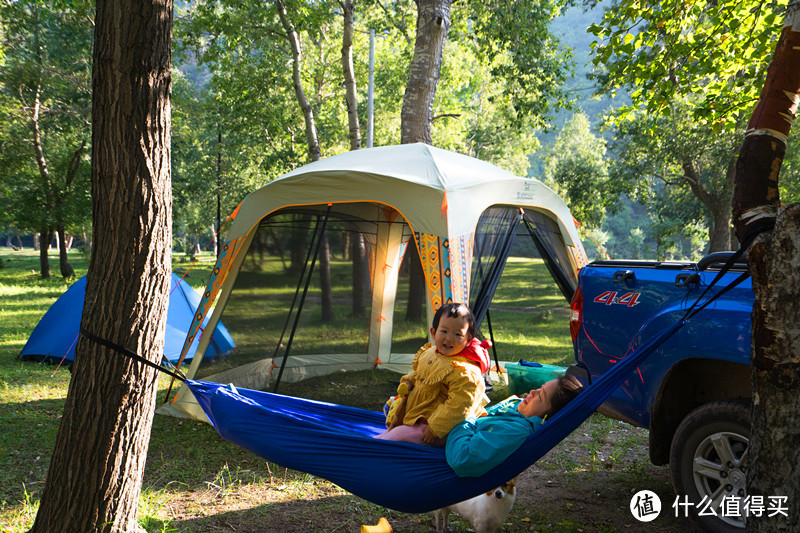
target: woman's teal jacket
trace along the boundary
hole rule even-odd
[[[447,436],[446,454],[447,462],[459,477],[476,477],[481,476],[500,464],[524,442],[543,422],[539,417],[526,417],[517,411],[517,406],[522,399],[512,396],[493,406],[487,408],[487,415],[479,418],[470,418],[456,425]]]

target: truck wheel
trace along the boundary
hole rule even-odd
[[[682,421],[673,437],[670,455],[670,473],[673,486],[679,498],[677,503],[689,501],[692,505],[676,508],[680,516],[687,515],[704,530],[714,533],[721,533],[733,531],[744,531],[745,523],[742,510],[735,512],[728,508],[722,509],[723,498],[732,496],[743,499],[746,495],[746,474],[750,428],[750,408],[746,402],[735,400],[726,400],[707,403],[690,412]]]

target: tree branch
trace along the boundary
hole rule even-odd
[[[462,115],[461,114],[455,113],[449,113],[445,114],[442,114],[434,116],[431,120],[433,122],[441,118],[458,118]]]

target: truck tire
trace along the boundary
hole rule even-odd
[[[727,400],[707,403],[690,412],[682,421],[673,438],[670,453],[670,475],[679,502],[691,501],[691,505],[675,508],[680,517],[687,515],[705,531],[716,533],[744,531],[745,525],[743,513],[725,512],[720,509],[722,498],[727,495],[744,498],[746,494],[746,472],[750,431],[750,407],[746,402],[738,400]],[[699,516],[707,501],[713,501],[711,507],[717,515]]]

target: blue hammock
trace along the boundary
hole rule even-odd
[[[384,413],[263,392],[240,389],[236,393],[223,384],[189,380],[185,382],[193,393],[220,435],[227,440],[285,467],[319,476],[368,501],[402,512],[423,513],[461,501],[497,487],[522,472],[565,438],[593,413],[647,355],[685,324],[685,320],[679,320],[626,356],[527,439],[525,443],[504,462],[487,474],[473,478],[459,478],[447,464],[444,449],[372,438],[384,430]]]

